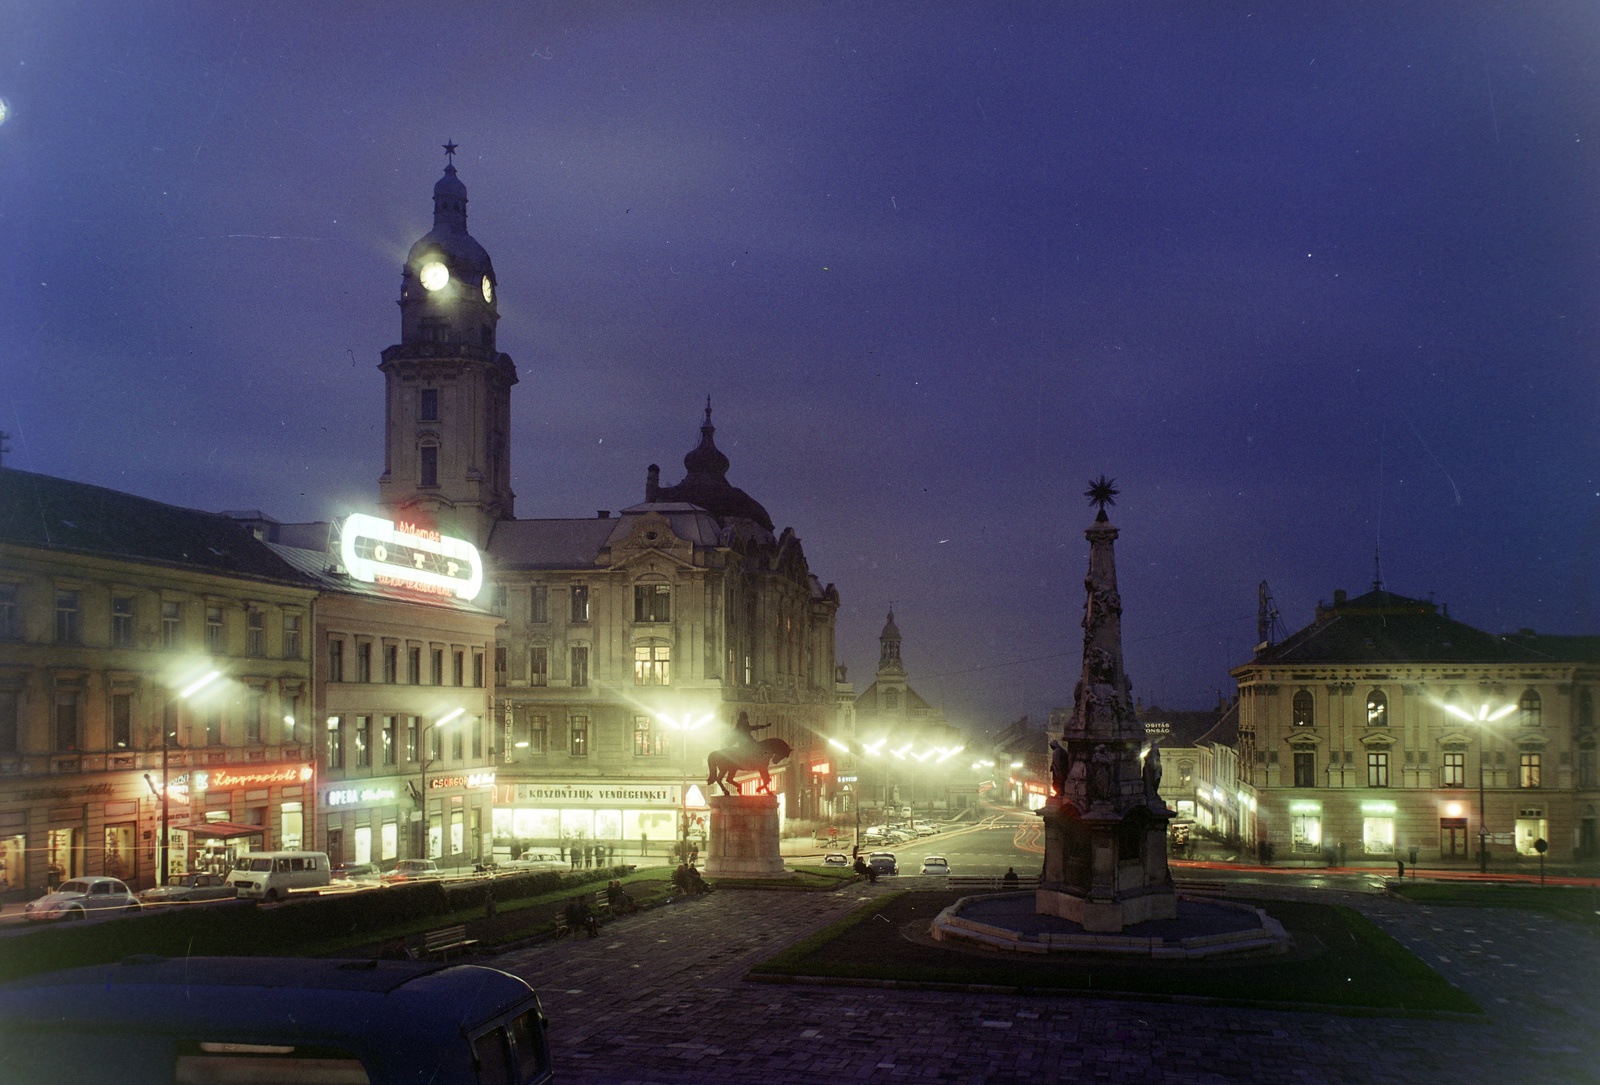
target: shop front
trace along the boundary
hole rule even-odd
[[[336,782],[319,788],[320,822],[325,831],[324,848],[334,865],[372,863],[387,867],[400,858],[401,825],[414,806],[407,788],[408,781],[414,791],[415,783],[407,777],[392,776]]]
[[[495,773],[487,770],[468,773],[449,773],[427,777],[426,808],[426,857],[434,859],[442,866],[455,867],[483,862],[489,850],[485,835],[488,829]]]
[[[491,842],[497,862],[511,859],[528,850],[580,847],[599,843],[624,854],[666,856],[679,838],[686,818],[688,840],[703,848],[708,829],[709,808],[699,787],[691,784],[686,792],[682,781],[617,780],[505,784],[495,789]]]
[[[306,801],[313,792],[314,766],[306,762],[218,765],[195,769],[173,781],[168,798],[168,876],[189,871],[225,874],[244,852],[267,850],[300,850],[306,838]]]

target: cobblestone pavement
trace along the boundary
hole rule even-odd
[[[558,1081],[621,1083],[748,1082],[763,1085],[827,1081],[1002,1083],[1060,1080],[1201,1085],[1224,1082],[1393,1084],[1600,1082],[1600,938],[1574,925],[1527,912],[1420,907],[1382,896],[1287,890],[1282,895],[1353,904],[1475,999],[1489,1012],[1486,1019],[1425,1020],[1063,997],[1030,997],[760,984],[741,979],[749,966],[845,913],[884,886],[825,893],[722,891],[611,923],[598,938],[548,943],[501,955],[490,963],[523,976],[539,989],[549,1016]]]

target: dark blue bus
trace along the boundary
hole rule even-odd
[[[546,1024],[536,993],[522,979],[488,967],[405,961],[222,957],[186,958],[130,957],[121,963],[64,970],[0,985],[0,1081],[84,1085],[91,1082],[175,1085],[423,1085],[538,1085],[551,1080]]]

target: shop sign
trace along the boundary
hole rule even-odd
[[[325,794],[325,805],[333,807],[395,801],[399,790],[393,786],[367,786],[329,789]]]
[[[109,783],[99,783],[66,788],[49,788],[35,789],[21,792],[19,798],[24,801],[34,801],[71,798],[75,796],[108,795],[113,793],[113,785]]]
[[[341,534],[341,560],[350,577],[364,582],[400,587],[436,595],[453,596],[470,601],[479,596],[485,574],[481,557],[474,544],[405,522],[398,523],[364,514],[353,514],[344,521]]]
[[[558,805],[610,805],[623,803],[638,804],[665,804],[678,805],[681,801],[680,785],[641,783],[570,783],[566,784],[520,784],[516,786],[516,802]]]
[[[811,765],[811,773],[815,775],[829,775],[831,772],[831,763],[827,762],[819,762]]]
[[[1397,807],[1396,803],[1392,802],[1378,801],[1380,802],[1364,802],[1360,804],[1362,812],[1367,815],[1395,815]]]
[[[259,766],[227,767],[197,770],[193,774],[193,788],[197,791],[222,791],[243,788],[300,783],[311,780],[314,771],[312,765],[303,763]]]
[[[856,783],[859,778],[855,775],[840,775],[836,777],[837,782],[842,783]]]
[[[430,777],[428,781],[429,790],[436,790],[452,788],[492,788],[495,782],[495,772],[489,771],[469,774],[456,774]]]

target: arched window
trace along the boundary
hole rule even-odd
[[[1367,726],[1372,727],[1386,727],[1389,723],[1387,713],[1387,698],[1382,690],[1374,688],[1369,694],[1367,700]]]
[[[1308,690],[1302,689],[1295,693],[1293,700],[1293,725],[1297,727],[1307,727],[1314,726],[1315,721],[1314,712],[1314,701],[1312,693]]]
[[[1534,690],[1530,688],[1523,693],[1518,704],[1520,726],[1524,728],[1539,728],[1542,723],[1542,702],[1539,694]]]

